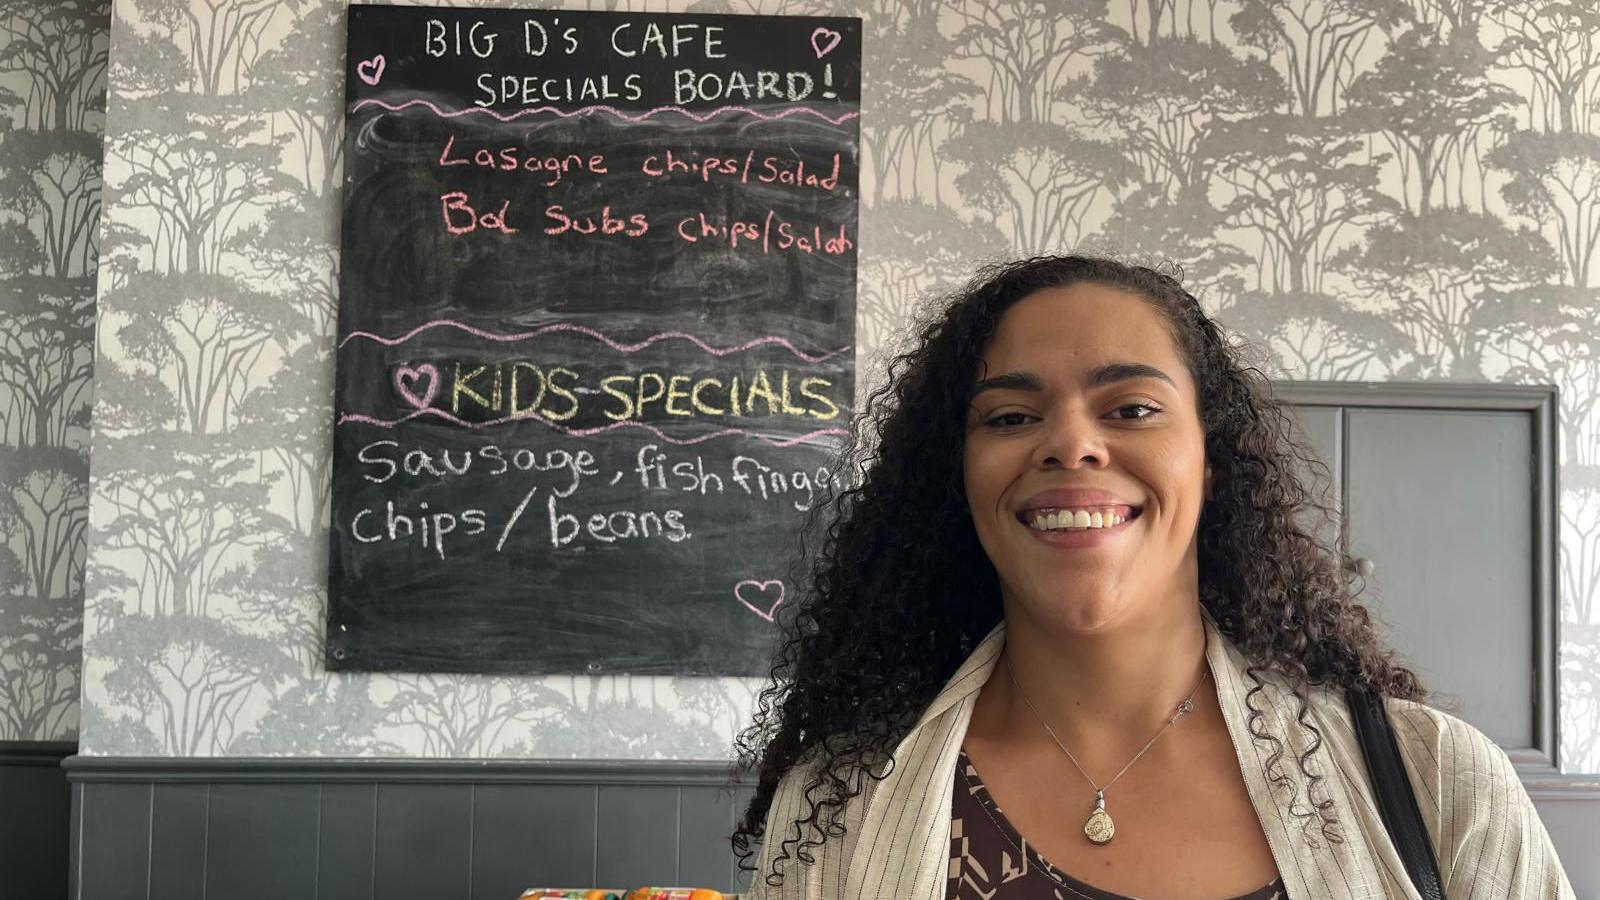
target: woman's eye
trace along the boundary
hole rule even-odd
[[[1148,411],[1147,414],[1134,416],[1122,416],[1123,419],[1140,420],[1149,418],[1161,412],[1160,408],[1147,404],[1137,403],[1122,406],[1118,408],[1117,412],[1132,409],[1143,409]]]
[[[1026,414],[1018,412],[1006,412],[993,417],[987,420],[985,424],[997,427],[1012,427],[1022,424],[1022,420],[1027,418]]]

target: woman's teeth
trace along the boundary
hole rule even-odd
[[[1060,509],[1058,510],[1035,510],[1028,519],[1029,526],[1037,530],[1075,530],[1112,527],[1128,520],[1131,516],[1124,516],[1110,510]]]

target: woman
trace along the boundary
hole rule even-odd
[[[1424,689],[1380,639],[1345,575],[1347,537],[1341,528],[1332,549],[1306,528],[1312,511],[1332,521],[1294,466],[1312,463],[1258,371],[1244,366],[1196,301],[1165,273],[1100,259],[1052,256],[989,269],[927,326],[869,402],[865,421],[877,429],[858,484],[841,491],[757,716],[738,744],[759,785],[733,840],[745,864],[760,839],[752,897],[1037,898],[1417,898],[1376,809],[1342,689],[1357,685],[1385,698],[1449,898],[1573,896],[1548,838],[1504,753],[1470,725],[1423,705]]]

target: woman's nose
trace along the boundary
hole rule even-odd
[[[1081,464],[1103,466],[1108,459],[1104,437],[1091,416],[1081,413],[1063,412],[1050,416],[1039,431],[1039,441],[1033,452],[1033,462],[1040,467],[1076,467]]]

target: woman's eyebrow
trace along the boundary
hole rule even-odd
[[[1043,381],[1039,376],[1031,372],[1021,372],[1015,371],[980,380],[975,384],[971,396],[975,399],[985,391],[996,390],[1018,390],[1040,392],[1044,389]]]
[[[1088,382],[1090,387],[1099,387],[1121,381],[1146,378],[1163,380],[1176,389],[1177,386],[1171,377],[1156,367],[1143,363],[1119,361],[1097,367],[1090,372]],[[972,392],[973,399],[988,390],[1015,390],[1039,392],[1044,390],[1044,382],[1041,376],[1030,371],[1014,371],[977,381]]]

